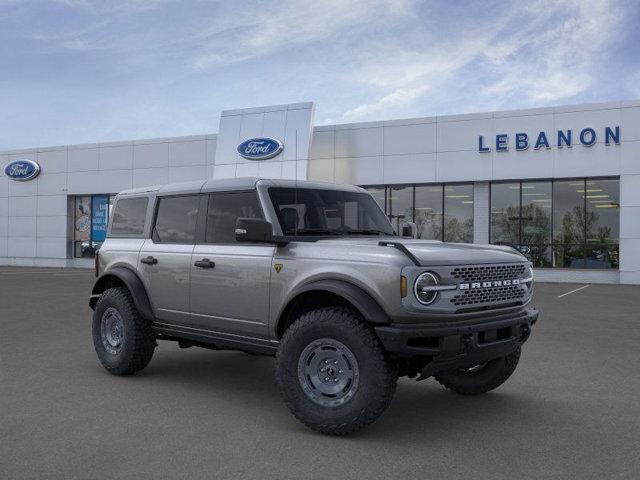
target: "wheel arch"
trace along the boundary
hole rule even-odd
[[[134,301],[135,306],[143,317],[148,320],[153,320],[154,316],[150,301],[145,287],[142,281],[136,272],[124,266],[117,266],[110,269],[98,278],[93,287],[90,299],[90,306],[93,310],[101,294],[107,289],[117,287],[126,287],[129,291]]]
[[[326,279],[316,281],[306,284],[295,290],[278,316],[275,331],[276,336],[279,340],[286,330],[300,315],[321,307],[340,305],[349,307],[359,312],[366,321],[379,324],[389,323],[389,317],[376,300],[362,288],[358,286],[343,280]]]

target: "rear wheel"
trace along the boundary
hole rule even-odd
[[[487,362],[465,368],[442,372],[434,376],[437,381],[447,388],[464,395],[476,395],[485,393],[498,387],[504,383],[512,374],[515,370],[518,364],[521,352],[520,346],[517,350],[510,354]]]
[[[313,311],[302,316],[286,331],[280,343],[276,359],[276,377],[279,388],[286,404],[298,420],[314,430],[325,434],[340,435],[352,433],[375,421],[389,405],[395,391],[397,376],[395,365],[388,359],[376,335],[357,313],[344,308],[329,307]]]
[[[92,329],[94,347],[101,363],[110,373],[117,375],[125,375],[132,374],[143,369],[152,358],[156,343],[150,323],[139,314],[129,291],[123,287],[107,289],[100,297],[95,307],[93,318]]]

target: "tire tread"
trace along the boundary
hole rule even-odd
[[[478,395],[483,394],[495,389],[504,383],[514,372],[518,364],[522,349],[518,348],[517,350],[506,356],[490,361],[486,367],[492,369],[492,375],[480,375],[466,374],[458,371],[446,372],[441,373],[434,376],[436,381],[446,388],[462,395]],[[481,369],[478,373],[482,373]]]
[[[104,303],[116,304],[125,322],[129,321],[129,328],[127,332],[131,348],[121,352],[122,356],[116,365],[106,362],[98,351],[98,356],[104,368],[114,375],[128,375],[133,374],[145,368],[152,358],[156,346],[155,337],[150,322],[143,318],[137,310],[132,295],[126,287],[115,287],[103,292],[96,305],[95,312],[101,311]],[[94,327],[94,342],[97,350],[102,349],[98,332],[97,337]],[[94,322],[100,322],[99,318],[94,317]]]
[[[388,358],[378,338],[370,325],[365,322],[359,314],[350,309],[342,307],[325,307],[306,313],[296,320],[287,330],[281,340],[281,345],[287,345],[297,340],[309,326],[331,328],[338,327],[363,342],[371,356],[368,360],[376,363],[374,384],[382,386],[377,395],[371,398],[369,403],[366,407],[359,410],[348,422],[338,423],[313,421],[299,406],[299,398],[291,397],[287,382],[292,381],[298,382],[296,374],[295,379],[282,378],[281,372],[285,370],[284,363],[287,359],[283,358],[281,347],[276,356],[276,374],[279,391],[287,406],[298,420],[308,427],[321,433],[336,436],[351,434],[374,422],[388,407],[394,395],[398,376],[396,366]],[[305,395],[301,391],[299,395]]]

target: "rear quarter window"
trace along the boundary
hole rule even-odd
[[[127,235],[126,236],[142,235],[144,231],[145,222],[148,204],[148,197],[137,197],[135,198],[128,198],[118,199],[115,205],[113,215],[109,236]]]
[[[196,228],[200,199],[200,195],[189,195],[185,196],[180,196],[160,198],[157,211],[155,226],[153,233],[154,242],[159,243],[167,243],[186,244],[195,243]]]

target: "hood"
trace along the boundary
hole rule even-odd
[[[446,243],[438,241],[411,239],[390,236],[386,237],[339,238],[321,241],[342,244],[351,247],[356,247],[360,246],[368,248],[376,247],[380,241],[401,243],[418,259],[421,265],[426,266],[476,264],[509,263],[517,263],[527,261],[525,257],[511,247],[505,246],[458,243]]]
[[[409,239],[401,241],[413,255],[420,261],[421,265],[449,265],[503,263],[516,263],[528,260],[513,248],[506,246],[453,243],[445,243],[441,242]]]

